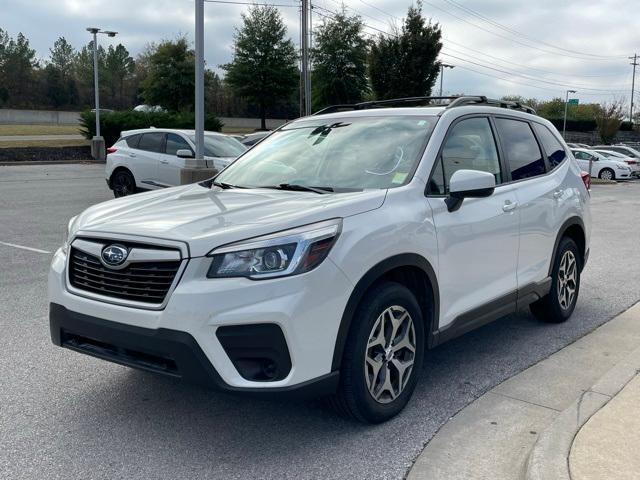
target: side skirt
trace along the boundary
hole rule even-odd
[[[543,281],[527,285],[518,290],[507,294],[486,304],[464,313],[455,318],[456,319],[444,328],[433,331],[429,343],[429,348],[432,348],[443,343],[489,323],[518,310],[532,303],[545,296],[550,290],[552,281],[551,277],[547,277]]]

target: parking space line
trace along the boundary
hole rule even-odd
[[[0,241],[0,245],[3,245],[33,252],[45,254],[51,254],[51,252],[49,251],[39,249],[31,247],[24,246]]]

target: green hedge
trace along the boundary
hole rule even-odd
[[[595,120],[572,120],[568,119],[566,123],[566,130],[576,132],[588,132],[597,131],[597,125]],[[563,126],[563,118],[550,118],[549,121],[554,124],[558,130],[562,130]],[[633,129],[631,123],[627,121],[621,123],[620,130],[623,131],[630,131]]]
[[[117,111],[108,113],[100,113],[101,134],[105,140],[105,145],[110,146],[118,140],[122,131],[152,127],[161,128],[195,129],[195,118],[193,113],[183,112],[178,113],[156,112]],[[81,114],[81,131],[85,138],[90,139],[95,135],[95,112],[86,111]],[[220,131],[223,124],[215,115],[205,115],[205,130],[212,131]]]

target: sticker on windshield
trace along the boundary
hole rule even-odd
[[[406,173],[404,173],[396,172],[392,180],[392,183],[395,184],[400,184],[404,182],[408,174]]]

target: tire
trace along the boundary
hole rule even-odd
[[[550,292],[544,297],[530,305],[530,309],[536,318],[542,321],[552,323],[561,323],[569,319],[573,312],[579,295],[580,281],[580,276],[582,268],[582,259],[576,243],[570,237],[563,237],[559,244],[551,275],[552,281]],[[573,294],[571,294],[571,285],[573,285]]]
[[[612,169],[608,168],[604,168],[599,172],[598,176],[600,179],[607,180],[615,180],[615,173]]]
[[[367,423],[379,423],[390,419],[403,410],[415,389],[422,366],[425,347],[425,327],[420,307],[413,293],[401,284],[393,282],[384,282],[373,287],[366,293],[354,315],[343,354],[338,392],[328,401],[341,415]],[[380,334],[380,326],[386,324],[385,334]],[[391,338],[394,329],[398,329],[395,338]],[[415,349],[411,353],[412,342]]]
[[[136,185],[135,180],[133,176],[129,171],[125,170],[119,170],[112,175],[110,184],[114,194],[114,198],[118,198],[130,195],[136,193]]]

